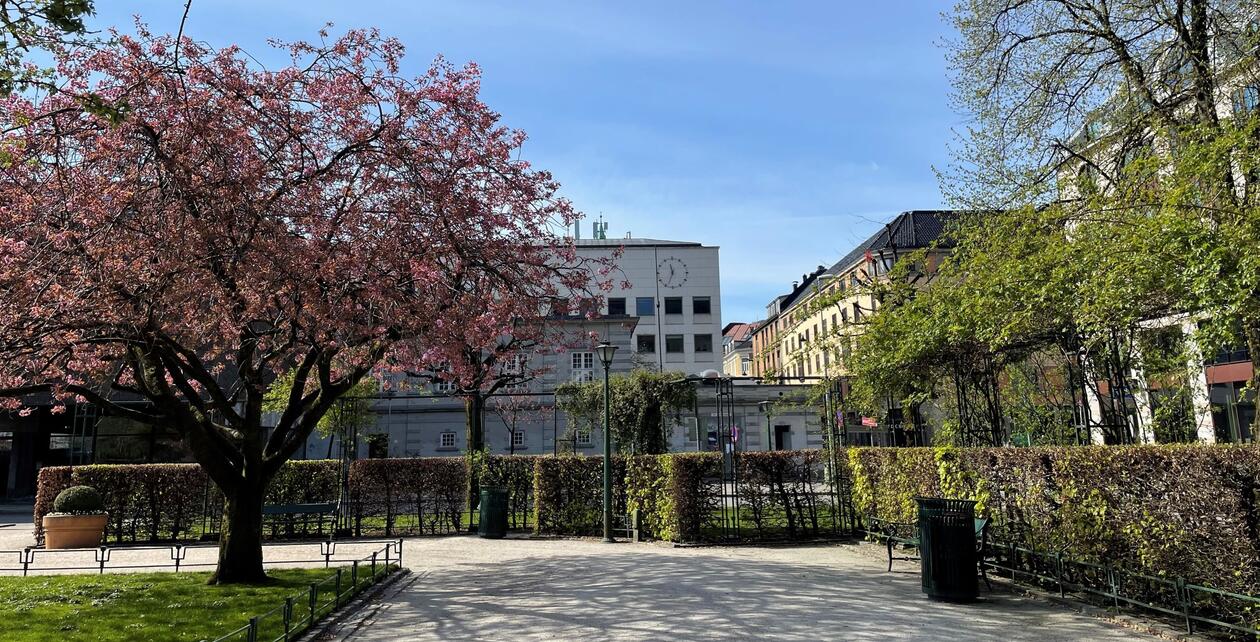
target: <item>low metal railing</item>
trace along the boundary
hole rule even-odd
[[[1237,633],[1260,636],[1260,614],[1252,621],[1226,621],[1224,613],[1260,613],[1260,596],[1243,594],[1189,582],[1183,577],[1156,576],[1106,564],[1075,558],[1062,552],[1046,552],[1019,546],[1012,541],[998,542],[991,541],[981,562],[985,568],[1004,575],[1014,582],[1055,589],[1062,598],[1069,593],[1109,600],[1112,607],[1144,610],[1180,620],[1189,635],[1206,625]],[[877,540],[887,536],[883,533],[864,528],[858,530]]]
[[[0,551],[0,575],[23,575],[65,572],[97,572],[172,569],[176,572],[192,568],[205,568],[217,565],[218,544],[188,544],[175,543],[167,545],[145,546],[105,546],[81,549],[48,549],[36,547]],[[327,540],[315,542],[264,543],[264,565],[296,565],[320,563],[329,568],[335,563],[348,564],[359,558],[338,557],[338,547],[354,549],[351,555],[366,546],[387,545],[384,550],[393,554],[395,563],[401,563],[401,539],[372,539],[368,540]],[[289,551],[300,549],[311,550],[310,556],[286,557],[267,559],[266,551],[278,549]],[[146,554],[153,551],[166,551],[169,555],[155,559],[147,555],[137,559],[136,553]],[[45,560],[54,561],[54,565],[40,564]]]
[[[1248,595],[1192,583],[1181,577],[1157,576],[1072,557],[1061,552],[1038,551],[1006,542],[990,547],[992,555],[983,561],[987,568],[1006,575],[1013,581],[1052,586],[1064,597],[1069,592],[1109,600],[1114,608],[1132,608],[1150,611],[1181,620],[1188,635],[1205,625],[1252,635],[1260,634],[1260,620],[1231,622],[1224,619],[1223,613],[1260,613],[1260,596]]]
[[[214,642],[241,640],[248,642],[287,642],[344,604],[356,594],[374,584],[401,565],[402,557],[402,539],[397,539],[363,557],[351,561],[348,567],[337,567],[330,575],[309,585],[305,590],[285,597],[283,602],[269,610],[250,617],[245,624],[215,639]]]

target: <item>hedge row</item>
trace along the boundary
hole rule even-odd
[[[602,457],[560,456],[535,458],[533,482],[535,532],[558,535],[594,536],[602,534],[603,461]],[[626,460],[620,456],[612,459],[613,499],[613,515],[626,515]]]
[[[914,521],[914,495],[976,499],[978,512],[993,519],[998,537],[1010,537],[1033,549],[1064,553],[1162,576],[1183,576],[1193,581],[1246,594],[1260,594],[1260,448],[1252,446],[1172,445],[1164,446],[957,449],[905,448],[862,448],[848,452],[855,507],[860,514],[901,521]]]

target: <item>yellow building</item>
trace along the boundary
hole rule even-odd
[[[762,377],[809,379],[838,377],[846,374],[845,361],[865,318],[876,311],[878,305],[868,286],[885,276],[900,259],[921,249],[930,248],[924,266],[914,266],[912,273],[931,275],[948,250],[948,244],[941,240],[946,227],[958,216],[954,211],[917,210],[903,212],[829,268],[821,266],[794,283],[791,291],[774,299],[767,307],[767,318],[753,335],[753,374]]]

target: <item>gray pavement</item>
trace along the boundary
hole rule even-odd
[[[349,642],[405,640],[960,640],[1124,640],[1153,638],[1040,600],[1002,592],[984,593],[981,602],[968,605],[929,602],[920,592],[916,563],[901,563],[889,574],[876,546],[835,545],[782,548],[758,547],[673,548],[656,544],[606,544],[591,540],[480,540],[469,536],[407,540],[405,561],[413,573],[337,628],[332,638]]]

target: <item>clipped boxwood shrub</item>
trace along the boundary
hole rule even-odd
[[[59,493],[53,503],[53,511],[57,514],[82,515],[99,514],[103,512],[104,504],[100,494],[94,487],[83,485],[68,487]]]

